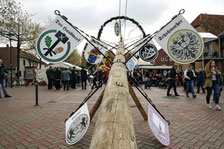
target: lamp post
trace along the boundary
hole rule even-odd
[[[10,67],[11,75],[10,73],[11,84],[11,88],[13,88],[13,83],[12,70],[12,47],[11,43],[12,39],[10,38],[9,37],[10,43]]]
[[[14,34],[13,35],[12,30],[10,30],[10,31],[7,35],[9,39],[10,43],[10,72],[11,72],[10,76],[11,84],[11,88],[13,88],[13,83],[12,70],[12,46],[11,41],[12,43],[12,37]]]

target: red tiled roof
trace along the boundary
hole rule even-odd
[[[2,59],[5,66],[8,68],[10,67],[10,49],[7,45],[6,47],[0,47],[0,59]],[[39,63],[40,59],[39,61],[39,58],[38,58],[32,54],[28,53],[24,51],[20,50],[20,58],[24,58],[29,60],[34,61]],[[16,47],[12,47],[12,67],[15,68],[16,68],[17,64],[17,49]],[[45,64],[47,63],[44,63],[42,60],[42,64]]]
[[[6,67],[7,68],[11,67],[10,66],[10,49],[7,45],[7,47],[0,47],[0,59],[4,60],[3,61],[3,63]],[[16,68],[17,60],[17,49],[16,47],[12,47],[12,67],[15,68]]]
[[[193,27],[202,26],[206,31],[211,33],[217,36],[218,35],[222,32],[224,31],[224,15],[218,15],[204,14],[200,14],[191,24]]]

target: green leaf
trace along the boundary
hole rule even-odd
[[[52,41],[51,37],[47,36],[45,39],[45,43],[48,48],[50,48],[50,46]]]

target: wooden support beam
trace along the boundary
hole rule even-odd
[[[127,74],[126,68],[124,64],[125,60],[124,56],[124,48],[123,43],[120,43],[117,53],[113,62],[114,62],[111,69],[109,79],[106,87],[104,93],[103,99],[100,107],[91,142],[90,149],[137,149],[136,140],[134,130],[132,117],[130,109],[130,103],[131,97],[129,93]]]
[[[110,51],[109,50],[108,54],[110,57],[112,61],[113,61],[115,57],[113,53]]]
[[[130,52],[129,54],[128,52],[125,57],[126,62],[131,56]]]
[[[92,108],[90,112],[90,121],[92,121],[92,119],[94,116],[102,101],[104,93],[104,90],[103,90],[98,98],[96,102]]]
[[[129,84],[129,92],[131,96],[139,110],[144,120],[147,121],[147,115],[139,100],[136,95],[130,83]]]

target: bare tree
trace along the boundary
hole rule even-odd
[[[22,4],[13,0],[0,0],[0,25],[1,23],[0,30],[0,37],[1,41],[6,42],[7,41],[9,37],[10,34],[10,38],[14,40],[17,44],[17,71],[20,71],[20,55],[21,45],[27,44],[33,48],[31,43],[34,42],[37,37],[38,31],[37,33],[37,29],[39,32],[41,29],[40,25],[36,23],[33,23],[31,19],[32,15],[30,15],[27,11],[23,9]]]
[[[81,57],[77,50],[78,49],[74,50],[71,54],[65,61],[66,62],[73,64],[77,66],[81,66]]]

